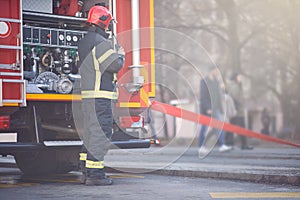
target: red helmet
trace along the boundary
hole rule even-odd
[[[93,6],[89,11],[87,21],[89,23],[95,24],[97,26],[104,29],[107,29],[112,19],[113,21],[114,19],[111,14],[110,12],[106,7],[100,6]]]

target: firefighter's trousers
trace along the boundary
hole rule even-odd
[[[103,161],[104,157],[108,150],[110,146],[110,139],[112,135],[112,125],[113,121],[111,100],[102,98],[100,99],[83,99],[82,104],[82,108],[84,119],[84,134],[83,139],[84,145],[87,151],[87,160],[94,161]]]

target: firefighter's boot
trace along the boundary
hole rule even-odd
[[[87,153],[83,153],[83,152],[78,155],[80,156],[79,163],[79,169],[82,174],[83,175],[81,175],[79,180],[81,184],[85,184],[86,178],[86,169],[85,164],[86,166]]]
[[[104,161],[94,161],[86,160],[86,177],[85,184],[88,185],[92,186],[99,185],[99,186],[112,185],[113,183],[112,179],[108,178],[105,173],[103,162]]]
[[[92,186],[99,185],[99,186],[112,185],[113,183],[112,179],[108,178],[105,174],[104,169],[87,169],[87,174],[85,182],[86,185]]]

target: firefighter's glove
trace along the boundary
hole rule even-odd
[[[123,47],[120,47],[117,52],[119,55],[120,56],[126,57],[125,56],[125,52]]]

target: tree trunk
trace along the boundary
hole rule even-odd
[[[228,23],[228,46],[229,54],[230,54],[228,58],[228,67],[233,70],[231,71],[239,72],[241,71],[240,50],[240,40],[238,34],[238,29],[237,24],[238,14],[235,2],[232,0],[220,0],[222,1],[217,1],[217,2],[223,9],[227,17]]]

